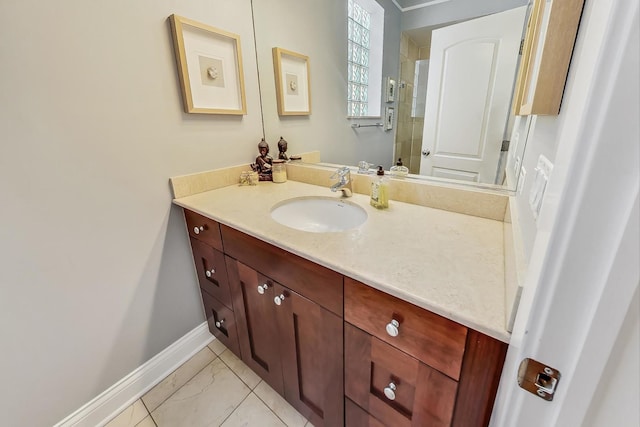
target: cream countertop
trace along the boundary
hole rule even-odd
[[[503,222],[390,200],[390,209],[380,211],[370,206],[368,196],[354,194],[348,201],[360,205],[367,211],[368,219],[361,227],[343,232],[314,233],[295,230],[275,222],[270,216],[271,209],[275,204],[294,197],[309,196],[340,197],[327,188],[289,180],[281,184],[262,182],[255,186],[243,186],[233,185],[176,199],[174,203],[208,217],[383,291],[505,342],[510,340],[505,325]]]

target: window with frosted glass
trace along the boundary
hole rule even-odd
[[[363,8],[355,0],[348,0],[348,79],[347,116],[368,116],[368,97],[370,50],[371,28],[371,14]]]

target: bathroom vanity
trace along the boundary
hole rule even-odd
[[[508,334],[504,329],[504,261],[501,222],[392,201],[390,209],[380,212],[368,206],[368,197],[356,193],[350,200],[366,209],[369,218],[361,227],[337,233],[314,233],[299,231],[277,223],[270,217],[270,209],[279,202],[301,196],[332,196],[328,188],[292,181],[282,184],[264,183],[251,187],[229,186],[175,199],[174,203],[183,207],[209,328],[213,334],[316,426],[488,426],[507,348]]]

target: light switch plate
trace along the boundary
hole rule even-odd
[[[517,191],[518,194],[522,194],[523,189],[526,177],[526,169],[522,165],[520,172],[520,174],[518,178]]]
[[[541,208],[549,177],[553,169],[553,165],[544,155],[540,155],[537,164],[537,166],[534,170],[534,174],[529,197],[529,204],[534,218],[537,219]]]

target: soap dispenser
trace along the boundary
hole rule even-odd
[[[390,173],[392,177],[403,178],[407,176],[409,172],[409,170],[405,165],[404,167],[401,158],[399,158],[395,166],[391,167],[390,169]]]
[[[377,177],[371,184],[371,193],[370,204],[374,207],[378,209],[384,209],[389,207],[388,191],[388,178],[385,177],[383,167],[378,165]]]

